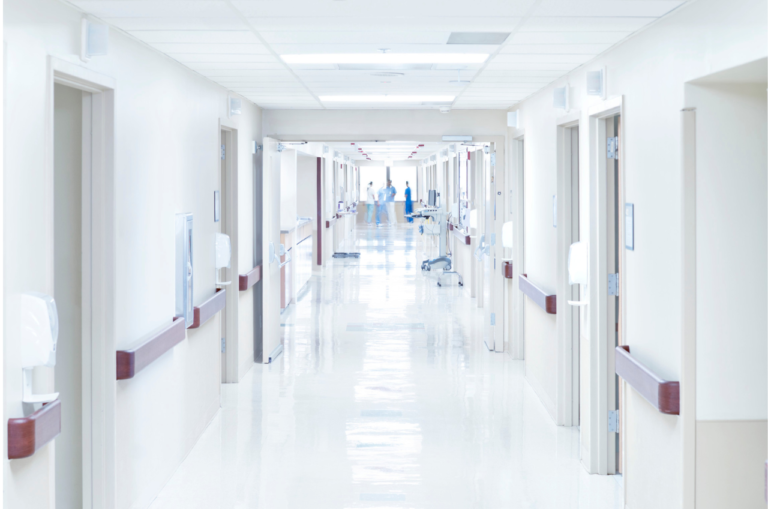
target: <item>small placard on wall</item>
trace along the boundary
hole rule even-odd
[[[630,250],[634,250],[634,204],[626,203],[625,206],[625,243],[626,249]]]
[[[219,222],[221,217],[221,208],[220,195],[220,191],[216,190],[218,191],[214,191],[214,222]]]

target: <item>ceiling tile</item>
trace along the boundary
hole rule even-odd
[[[259,44],[235,44],[213,43],[200,44],[196,43],[151,43],[152,46],[163,52],[170,54],[227,54],[250,55],[268,55],[274,59],[266,46]]]
[[[164,0],[160,1],[154,0],[69,0],[72,4],[96,16],[104,18],[115,18],[119,17],[132,18],[155,18],[164,17],[181,18],[196,17],[235,18],[238,14],[227,6],[225,2],[217,0]]]
[[[572,68],[594,57],[594,54],[578,54],[574,55],[564,54],[541,54],[537,55],[523,54],[498,54],[489,65],[500,63],[517,63],[548,64],[552,63],[561,64],[571,64]]]
[[[388,0],[384,2],[343,2],[326,0],[232,0],[235,7],[248,17],[264,16],[268,17],[285,16],[289,13],[299,12],[303,15],[318,18],[337,18],[347,16],[364,17],[370,19],[377,19],[383,16],[411,17],[424,19],[434,17],[436,12],[442,17],[466,17],[468,12],[492,12],[502,16],[523,17],[536,0],[474,0],[469,11],[465,0],[441,0],[439,6],[430,2],[414,2],[410,0]]]
[[[343,31],[320,31],[316,30],[298,31],[289,30],[279,31],[268,30],[260,32],[268,43],[273,44],[371,44],[375,45],[386,44],[400,45],[407,44],[445,44],[451,31],[392,30],[388,31],[379,30],[361,31],[347,29]]]
[[[509,47],[520,44],[614,44],[625,38],[633,32],[629,31],[596,31],[591,32],[585,31],[578,32],[570,31],[548,31],[544,32],[519,32],[513,35],[511,41],[506,45]]]
[[[169,55],[179,61],[185,63],[219,62],[222,63],[259,63],[267,61],[278,61],[269,55],[257,54],[248,55],[244,54],[238,54],[188,53],[174,53]]]
[[[235,44],[260,44],[259,40],[253,32],[249,30],[141,30],[136,30],[128,32],[133,36],[148,43],[187,43],[210,44],[214,43]]]
[[[194,17],[142,17],[122,18],[104,17],[103,21],[128,32],[139,30],[233,30],[241,31],[249,27],[238,18]]]
[[[595,44],[575,44],[511,44],[507,45],[501,50],[500,54],[519,54],[542,55],[550,54],[573,55],[596,55],[606,50],[613,45],[609,43]]]
[[[606,31],[633,32],[643,27],[657,18],[650,17],[633,17],[611,18],[607,17],[603,18],[599,17],[531,17],[521,29],[521,32],[552,31]]]
[[[483,30],[500,31],[512,31],[519,23],[522,18],[516,17],[492,16],[467,16],[459,17],[437,16],[424,17],[380,16],[375,19],[376,29],[388,31],[397,30],[453,31],[479,31]],[[259,31],[294,30],[317,30],[318,25],[322,24],[325,31],[344,31],[351,26],[365,26],[372,23],[371,17],[365,16],[334,16],[321,21],[317,17],[284,15],[271,17],[265,16],[249,17],[248,21]]]
[[[487,71],[520,70],[537,70],[560,71],[561,76],[563,72],[571,70],[577,66],[575,64],[567,63],[558,63],[518,62],[497,62],[495,61],[488,64],[486,68]]]
[[[534,12],[533,16],[572,16],[577,17],[588,16],[611,17],[661,17],[685,2],[678,0],[544,0]]]

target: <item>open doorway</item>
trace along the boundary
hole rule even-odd
[[[604,101],[592,108],[589,118],[588,131],[590,170],[590,181],[594,194],[589,204],[589,217],[597,219],[589,230],[588,267],[588,310],[581,325],[588,327],[586,344],[582,344],[580,370],[593,375],[580,380],[580,413],[581,459],[588,472],[602,475],[621,473],[623,442],[622,424],[624,420],[619,418],[623,400],[620,383],[615,371],[615,348],[622,343],[622,303],[620,299],[624,282],[621,276],[625,252],[624,242],[624,209],[621,123],[622,119],[622,96]]]
[[[238,287],[239,266],[238,259],[237,172],[237,130],[221,126],[219,137],[219,147],[218,190],[214,192],[213,203],[213,221],[219,223],[219,233],[229,236],[231,251],[229,267],[217,267],[216,288],[226,290],[227,305],[222,309],[220,321],[221,355],[221,383],[235,383],[239,381],[239,363],[238,302],[239,298]]]
[[[113,135],[114,103],[114,80],[52,57],[50,61],[50,120],[47,125],[51,156],[47,170],[51,185],[49,199],[50,265],[53,269],[49,293],[56,299],[60,320],[57,364],[53,372],[53,390],[58,392],[61,403],[61,434],[55,441],[55,507],[102,507],[115,497],[114,461],[115,441],[115,338],[114,323],[115,301],[115,258]]]
[[[588,250],[586,241],[582,243],[580,233],[579,132],[578,112],[559,122],[557,133],[557,197],[558,295],[558,310],[557,379],[556,424],[564,426],[578,426],[580,410],[580,364],[582,314],[586,311],[586,296],[582,297],[585,292],[587,258],[582,255]],[[582,266],[578,266],[578,261],[583,261]]]
[[[57,441],[56,460],[56,507],[67,508],[83,507],[83,353],[84,337],[90,332],[86,318],[88,311],[83,288],[90,266],[84,258],[86,236],[83,230],[90,222],[89,210],[83,207],[84,196],[83,153],[83,104],[90,101],[90,93],[56,83],[54,89],[54,298],[57,304],[60,328],[54,386],[62,403],[62,433]]]
[[[766,205],[768,113],[766,98],[768,60],[763,59],[703,77],[685,84],[685,108],[681,113],[683,165],[683,324],[680,412],[683,434],[683,507],[709,508],[724,507],[756,508],[765,506],[764,489],[765,458],[768,447],[768,368],[766,364],[768,325],[765,311],[768,304],[768,209]]]

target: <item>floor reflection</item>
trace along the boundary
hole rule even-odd
[[[483,316],[466,289],[453,285],[436,286],[435,280],[421,275],[420,264],[425,248],[415,228],[401,225],[394,228],[360,228],[353,247],[362,254],[359,259],[334,259],[321,275],[315,275],[282,317],[285,352],[272,366],[255,365],[241,383],[222,386],[222,410],[151,508],[375,509],[570,508],[606,509],[622,507],[620,477],[588,476],[579,463],[578,430],[556,427],[525,380],[523,363],[486,350],[482,343]]]

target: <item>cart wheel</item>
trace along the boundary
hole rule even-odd
[[[459,286],[462,286],[463,288],[463,282],[459,282]]]
[[[438,282],[437,285],[439,287],[441,287],[442,286],[440,282]]]

